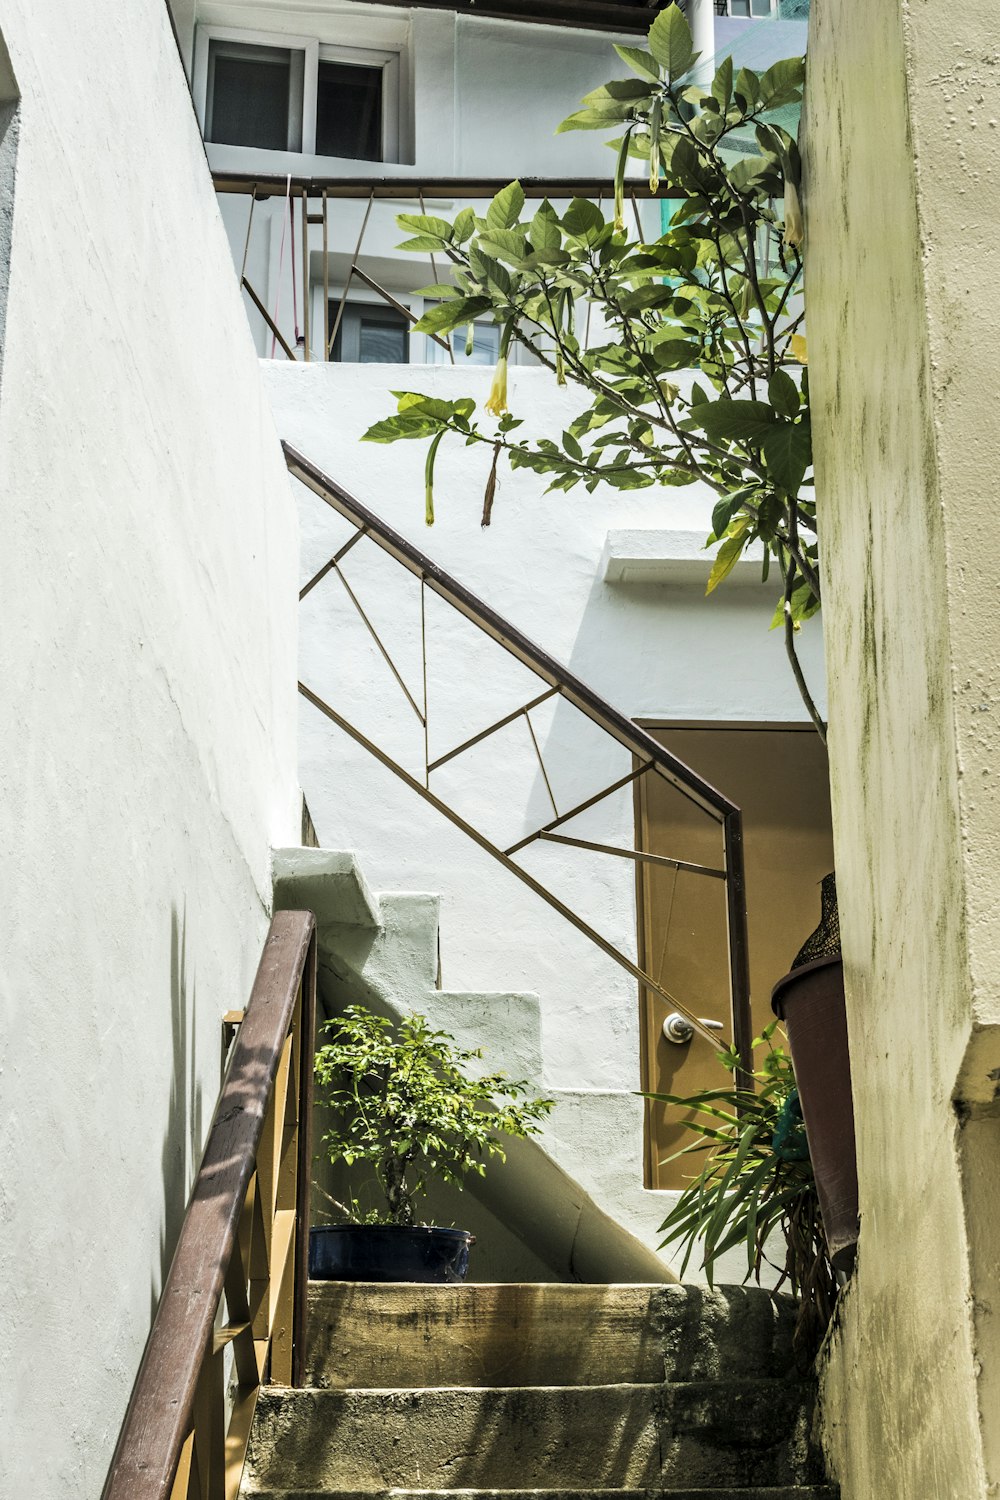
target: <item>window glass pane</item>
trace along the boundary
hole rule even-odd
[[[361,160],[381,160],[383,156],[382,121],[383,76],[381,67],[364,66],[320,60],[318,72],[316,150],[318,154]]]
[[[211,41],[209,45],[209,115],[207,137],[212,142],[251,146],[285,151],[295,146],[289,140],[289,118],[292,87],[292,54],[289,50]]]
[[[496,324],[474,323],[473,346],[471,355],[466,355],[466,326],[462,326],[452,332],[450,337],[456,363],[466,363],[482,366],[493,366],[498,358],[500,329]],[[447,351],[428,337],[427,341],[428,363],[451,363]]]
[[[751,0],[751,14],[756,17],[767,17],[771,15],[772,11],[771,0]]]
[[[400,316],[394,326],[382,320],[362,316],[360,324],[360,342],[359,363],[408,363],[408,341],[407,322]]]
[[[332,358],[337,361],[368,363],[409,363],[409,320],[391,307],[362,304],[347,304],[334,343]],[[339,303],[331,300],[329,307],[330,328],[334,327]]]

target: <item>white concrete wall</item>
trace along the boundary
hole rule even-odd
[[[358,445],[364,428],[391,409],[398,368],[369,366],[294,367],[273,362],[263,368],[280,433],[629,716],[695,721],[801,722],[803,714],[778,633],[767,632],[775,590],[750,583],[703,598],[704,576],[692,585],[607,584],[599,566],[609,527],[710,529],[710,501],[694,489],[543,496],[543,481],[527,473],[501,473],[490,529],[479,526],[489,453],[445,442],[437,461],[437,525],[423,526],[423,444]],[[639,1036],[635,984],[623,971],[313,709],[303,705],[300,735],[303,786],[323,845],[355,848],[373,888],[441,891],[443,983],[448,990],[533,991],[541,996],[544,1086],[567,1091],[563,1119],[571,1155],[603,1203],[617,1202],[634,1232],[640,1232],[630,1202],[641,1179],[641,1109],[597,1148],[585,1145],[603,1095],[639,1087]],[[423,748],[420,727],[335,577],[328,575],[302,605],[302,680],[418,772]],[[471,626],[456,626],[443,602],[430,598],[427,616],[432,759],[540,691],[497,647],[479,650]],[[548,799],[522,722],[471,753],[467,769],[435,773],[435,780],[509,842],[545,818]],[[528,852],[525,865],[548,880],[609,938],[633,953],[636,930],[633,872],[628,862],[546,846]],[[344,570],[419,701],[421,679],[419,598],[415,580],[363,542],[344,561]],[[571,805],[628,770],[628,756],[570,711],[547,708],[537,714],[539,738],[560,807]],[[511,406],[533,432],[558,434],[582,401],[578,391],[557,388],[547,371],[522,369],[512,377]],[[300,486],[304,580],[350,535],[346,524]],[[583,837],[632,845],[632,794],[623,791],[573,825]],[[408,385],[434,393],[486,395],[490,372],[437,368],[408,371]],[[821,689],[821,634],[805,630],[802,642],[806,671]],[[644,1235],[653,1241],[662,1212],[647,1204]]]
[[[314,37],[322,44],[399,49],[403,58],[403,149],[399,163],[388,165],[208,143],[210,165],[222,171],[371,178],[379,175],[424,176],[602,178],[611,190],[614,162],[603,132],[554,133],[561,120],[578,108],[584,93],[629,71],[613,51],[614,40],[637,44],[641,36],[515,22],[444,11],[329,3],[305,9],[295,0],[248,6],[243,0],[197,0],[197,24],[251,30],[275,37]],[[291,240],[284,200],[257,203],[247,259],[247,276],[291,343],[296,322],[303,324],[300,241],[296,241],[297,319],[293,315]],[[403,237],[394,220],[398,211],[420,212],[419,203],[376,204],[365,232],[362,265],[419,314],[423,305],[408,294],[436,280],[427,257],[400,255],[394,250]],[[760,67],[805,49],[805,25],[715,18],[715,44],[720,54],[751,43],[752,66]],[[364,203],[346,201],[331,206],[330,286],[339,295],[364,216]],[[250,201],[226,196],[221,207],[237,265],[243,264]],[[312,259],[314,329],[319,328],[322,233],[315,225],[309,230]],[[273,341],[248,300],[248,312],[260,354],[270,355]],[[639,205],[644,234],[660,233],[659,205]],[[464,204],[425,202],[426,212],[453,216]],[[356,284],[351,297],[375,301],[377,295]],[[413,360],[425,358],[422,335],[414,338]],[[196,74],[195,103],[203,110],[202,86]],[[636,179],[644,175],[641,162],[629,166]]]
[[[296,521],[166,7],[158,0],[68,6],[49,0],[7,0],[0,22],[22,99],[0,413],[0,566],[3,603],[0,668],[5,705],[0,763],[2,1106],[0,1110],[0,1324],[2,1335],[0,1494],[69,1500],[100,1493],[219,1087],[221,1014],[245,1001],[268,923],[270,845],[298,840],[294,701]]]

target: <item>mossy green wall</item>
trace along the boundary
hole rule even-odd
[[[810,380],[816,409],[818,489],[825,551],[824,629],[829,680],[834,817],[858,1131],[862,1231],[859,1267],[843,1307],[824,1375],[826,1437],[845,1500],[969,1500],[992,1493],[1000,1475],[992,1451],[1000,1410],[990,1398],[1000,1354],[989,1308],[998,1280],[981,1228],[991,1200],[983,1138],[992,1139],[1000,989],[1000,804],[996,745],[1000,707],[1000,569],[987,518],[1000,464],[1000,428],[991,415],[1000,385],[1000,347],[994,265],[1000,212],[1000,65],[988,10],[974,0],[934,6],[929,0],[817,0],[812,9],[805,129]]]

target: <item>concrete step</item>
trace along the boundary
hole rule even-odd
[[[813,1393],[808,1385],[775,1380],[677,1382],[673,1384],[414,1390],[265,1390],[260,1397],[243,1489],[244,1496],[273,1492],[293,1477],[300,1491],[373,1493],[396,1488],[628,1489],[815,1484],[823,1478],[820,1460],[810,1441]]]
[[[394,1284],[330,1283],[310,1284],[307,1384],[324,1388],[415,1389],[439,1386],[486,1387],[609,1385],[786,1376],[793,1368],[791,1341],[795,1313],[793,1300],[753,1288],[705,1288],[690,1285],[476,1284],[437,1287]]]
[[[394,1489],[374,1492],[358,1491],[276,1490],[256,1493],[255,1500],[662,1500],[721,1500],[839,1500],[839,1487],[830,1485],[810,1486],[714,1488],[606,1490],[416,1490]]]

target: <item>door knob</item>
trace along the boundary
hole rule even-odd
[[[666,1040],[677,1045],[682,1045],[688,1043],[694,1035],[694,1025],[688,1017],[678,1012],[674,1012],[668,1015],[663,1022],[662,1033]],[[705,1018],[700,1018],[700,1024],[711,1030],[724,1030],[722,1021]]]

